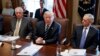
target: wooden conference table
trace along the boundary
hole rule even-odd
[[[17,44],[22,45],[22,47],[18,49],[12,50],[11,49],[11,44],[9,43],[4,42],[4,44],[1,48],[0,46],[0,56],[18,56],[16,54],[22,50],[24,48],[30,45],[30,40],[23,39],[19,39],[18,41],[17,39]],[[51,45],[43,45],[43,47],[34,55],[32,56],[56,56],[56,49],[57,45],[53,44],[49,44]],[[91,52],[91,54],[89,53],[88,52],[86,56],[96,56],[96,54],[92,54]],[[61,46],[63,50],[67,48],[68,47],[64,48],[66,47],[62,45],[63,46]],[[34,51],[34,50],[33,49],[33,51]]]

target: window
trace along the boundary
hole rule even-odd
[[[33,17],[34,19],[36,9],[40,8],[40,6],[39,1],[41,0],[23,0],[23,1],[25,4],[26,8],[29,12],[33,12]],[[44,7],[51,11],[52,11],[53,5],[53,0],[44,0],[45,2]]]
[[[51,11],[52,11],[53,5],[53,0],[44,0],[45,2],[45,3],[44,7]]]

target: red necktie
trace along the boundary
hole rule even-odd
[[[40,9],[40,14],[42,17],[42,9]]]

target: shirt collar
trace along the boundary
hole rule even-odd
[[[83,28],[85,29],[85,28],[89,29],[91,25],[88,26]]]

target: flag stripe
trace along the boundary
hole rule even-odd
[[[59,7],[58,8],[62,17],[64,17],[64,15],[61,8],[62,8],[60,4],[60,1],[58,0],[57,1]]]
[[[66,12],[65,14],[66,10],[64,6],[64,2],[61,0],[59,0],[60,4],[62,8],[61,7],[63,14],[64,19],[66,16]]]
[[[66,0],[63,1],[63,6],[65,7],[65,11],[67,8],[67,4]]]
[[[62,18],[62,17],[59,11],[59,8],[57,0],[56,1],[56,8],[55,6],[56,15],[57,17]]]
[[[56,16],[56,17],[61,18],[66,18],[66,0],[54,0],[54,5],[53,10]]]
[[[58,16],[58,15],[56,7],[55,8],[55,14],[57,18]]]

